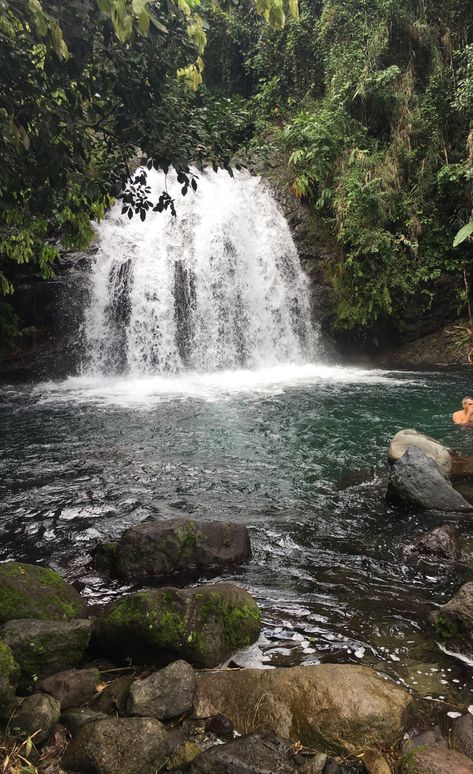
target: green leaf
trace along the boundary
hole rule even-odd
[[[141,34],[146,36],[148,34],[150,25],[150,19],[149,14],[146,9],[143,9],[139,15],[138,20],[138,27]]]
[[[457,247],[473,234],[473,222],[470,222],[458,231],[453,243],[453,247]]]
[[[113,0],[97,0],[99,8],[102,11],[109,14],[112,12],[113,8]]]

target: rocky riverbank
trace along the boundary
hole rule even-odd
[[[183,586],[190,572],[201,574],[247,563],[252,553],[247,527],[232,523],[173,519],[162,522],[146,522],[126,530],[116,542],[98,546],[93,560],[99,571],[129,586],[105,606],[92,606],[53,569],[13,562],[0,565],[0,714],[5,736],[3,754],[10,756],[6,771],[17,772],[29,760],[30,770],[51,774],[64,771],[103,774],[142,774],[169,771],[197,774],[385,774],[473,773],[473,716],[468,705],[439,707],[437,726],[423,710],[416,692],[394,682],[380,669],[351,664],[329,663],[261,669],[238,668],[238,651],[258,641],[262,621],[256,601],[244,587],[226,583]],[[390,478],[388,494],[400,508],[465,518],[473,509],[450,484],[450,479],[464,474],[468,464],[443,446],[411,429],[395,436],[389,450]],[[435,609],[425,625],[430,637],[454,652],[473,653],[473,583],[466,583],[445,606]],[[456,531],[450,524],[442,524],[415,537],[405,551],[409,561],[459,561],[462,552]]]

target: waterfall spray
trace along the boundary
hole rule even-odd
[[[147,176],[155,200],[165,187],[176,200],[177,214],[149,212],[144,224],[137,216],[131,220],[121,214],[121,205],[117,203],[98,228],[99,247],[91,277],[90,303],[85,312],[84,327],[87,349],[84,373],[102,375],[125,373],[133,375],[170,374],[185,371],[210,372],[226,369],[271,367],[283,363],[302,363],[314,358],[317,352],[317,334],[311,322],[308,282],[300,266],[298,254],[285,219],[272,195],[259,178],[237,171],[233,180],[226,173],[209,171],[200,175],[197,192],[182,197],[175,173],[167,175],[151,170]]]

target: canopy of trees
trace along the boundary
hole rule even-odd
[[[284,160],[292,193],[307,202],[314,220],[314,233],[328,244],[332,258],[326,269],[337,294],[339,325],[361,330],[380,317],[392,317],[411,294],[423,291],[428,304],[430,283],[447,272],[468,270],[471,257],[468,225],[453,248],[453,237],[472,218],[473,198],[473,6],[469,0],[317,0],[290,0],[286,12],[281,0],[236,0],[229,5],[186,0],[0,0],[0,291],[5,297],[13,291],[17,264],[36,263],[47,278],[60,248],[84,248],[93,236],[90,221],[101,218],[117,193],[125,187],[124,209],[143,218],[150,207],[175,207],[164,195],[157,203],[147,200],[145,178],[129,186],[129,161],[139,153],[148,165],[175,166],[181,174],[183,193],[196,184],[189,165],[211,164],[229,170],[232,154],[243,147]],[[4,327],[8,325],[6,306],[2,304]]]

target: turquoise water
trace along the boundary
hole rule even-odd
[[[289,366],[264,372],[240,372],[206,376],[115,380],[71,379],[65,383],[0,389],[0,486],[1,558],[50,563],[71,579],[80,580],[84,593],[97,602],[117,593],[118,589],[97,576],[88,563],[96,542],[118,537],[125,528],[146,519],[188,514],[201,519],[232,519],[249,525],[254,555],[249,565],[218,577],[245,585],[262,605],[266,639],[252,656],[268,664],[338,660],[372,664],[428,695],[440,703],[471,704],[470,667],[439,651],[429,624],[429,611],[446,600],[461,583],[472,578],[473,553],[458,565],[421,565],[404,557],[403,549],[418,533],[447,520],[398,510],[385,504],[386,452],[392,434],[404,427],[414,427],[465,453],[473,453],[473,434],[452,425],[450,415],[465,394],[473,392],[471,371],[424,373],[381,372],[338,368]],[[450,518],[467,540],[473,537],[472,518]]]

